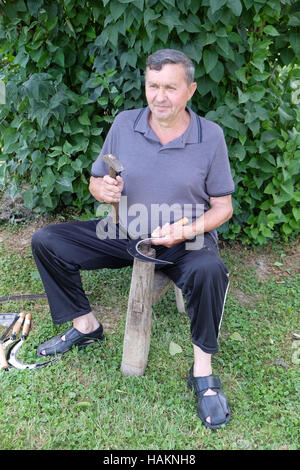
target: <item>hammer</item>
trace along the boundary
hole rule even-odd
[[[100,157],[109,167],[109,174],[112,178],[116,179],[116,176],[120,175],[123,170],[124,172],[124,168],[122,164],[119,160],[118,158],[111,154],[106,154]],[[119,221],[119,205],[120,204],[112,202],[111,204],[113,208],[113,213],[112,215],[113,221],[116,225]]]

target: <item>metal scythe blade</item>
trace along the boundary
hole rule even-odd
[[[175,264],[172,262],[166,261],[151,257],[146,255],[140,251],[141,245],[146,244],[151,244],[151,241],[153,237],[152,238],[148,238],[139,240],[129,240],[127,251],[131,256],[141,261],[154,263],[158,265],[162,265]]]
[[[3,370],[9,370],[6,356],[5,352],[3,348],[3,341],[6,337],[10,330],[18,320],[19,316],[18,314],[17,314],[12,317],[9,319],[13,318],[9,325],[6,329],[5,331],[0,338],[0,369]],[[7,326],[7,325],[8,324],[4,325]]]
[[[59,358],[57,357],[56,357],[44,362],[31,364],[22,363],[22,362],[18,360],[17,355],[19,351],[23,345],[25,341],[25,339],[21,339],[12,347],[8,354],[8,361],[7,359],[8,364],[14,368],[19,369],[35,369],[39,368],[44,367],[49,364],[54,362]]]
[[[22,336],[20,340],[10,348],[7,354],[7,361],[8,365],[14,368],[19,369],[34,369],[38,368],[43,367],[57,360],[57,357],[45,362],[41,363],[29,364],[25,364],[18,360],[17,355],[24,343],[27,338],[31,325],[31,315],[29,312],[25,317],[22,333]]]
[[[128,246],[127,251],[130,255],[139,260],[147,262],[152,262],[159,265],[163,265],[174,264],[173,262],[157,259],[147,255],[141,251],[142,246],[151,245],[151,241],[156,237],[150,237],[145,238],[141,237],[140,239],[136,240],[130,240]],[[178,227],[186,225],[188,222],[188,217],[184,217],[173,223],[173,226],[178,226]]]

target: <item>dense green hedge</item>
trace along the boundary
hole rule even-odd
[[[261,243],[275,236],[286,237],[299,230],[299,199],[300,113],[299,109],[300,95],[300,2],[289,0],[147,0],[1,0],[0,5],[0,78],[6,83],[6,105],[0,105],[0,160],[6,160],[0,167],[0,184],[9,186],[12,194],[18,193],[24,180],[30,184],[23,197],[27,206],[37,212],[58,210],[67,205],[82,211],[93,211],[95,202],[88,192],[89,170],[101,147],[109,125],[120,110],[144,106],[143,73],[146,55],[158,49],[168,47],[181,49],[195,61],[198,89],[191,103],[195,111],[217,122],[224,128],[237,190],[234,196],[235,214],[229,225],[223,227],[223,237]]]

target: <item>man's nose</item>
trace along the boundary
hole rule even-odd
[[[164,88],[158,88],[156,98],[157,101],[164,101],[166,98],[165,92]]]

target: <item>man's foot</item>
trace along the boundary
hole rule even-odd
[[[228,402],[224,394],[221,390],[222,384],[218,376],[212,376],[214,375],[194,377],[193,368],[192,366],[189,374],[188,383],[189,387],[194,391],[198,399],[198,415],[205,426],[211,429],[218,429],[224,424],[228,423],[231,417]]]
[[[81,347],[85,347],[92,343],[104,340],[103,328],[101,323],[97,329],[89,333],[83,333],[79,331],[74,327],[69,330],[64,334],[58,335],[43,343],[38,347],[37,352],[38,356],[46,356],[50,355],[63,354],[68,351],[74,346],[77,345]]]

